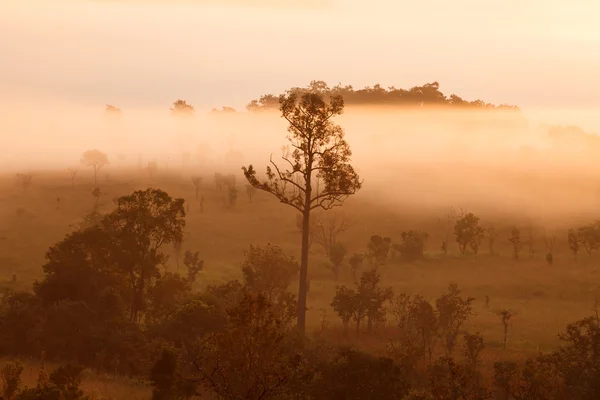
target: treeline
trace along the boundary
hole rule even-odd
[[[382,105],[405,107],[449,106],[476,109],[498,109],[520,111],[517,106],[504,104],[494,105],[481,100],[468,101],[455,94],[447,96],[439,90],[439,82],[427,83],[421,86],[416,86],[409,89],[403,89],[392,87],[386,89],[377,84],[372,87],[366,87],[362,89],[355,89],[349,85],[343,86],[339,84],[331,88],[323,81],[312,81],[306,88],[294,87],[288,90],[286,94],[293,94],[301,95],[308,92],[318,93],[327,97],[338,95],[342,96],[346,105]],[[245,108],[249,111],[274,110],[279,109],[279,96],[271,94],[266,94],[250,102]]]

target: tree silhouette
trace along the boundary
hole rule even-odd
[[[194,107],[186,102],[186,100],[184,100],[178,99],[177,101],[173,102],[173,107],[171,108],[170,109],[173,115],[182,116],[189,116],[194,114]]]
[[[468,101],[455,94],[447,96],[439,90],[440,84],[436,81],[413,87],[409,89],[403,89],[392,87],[385,89],[380,84],[376,84],[372,87],[368,86],[362,89],[355,89],[349,85],[343,86],[339,84],[331,88],[324,81],[314,80],[305,88],[295,87],[287,92],[301,96],[306,93],[316,93],[326,97],[333,96],[342,96],[348,105],[390,105],[400,107],[415,107],[440,106],[456,108],[491,110],[508,110],[519,111],[518,107],[506,104],[494,105],[480,100]],[[249,111],[257,111],[272,110],[278,108],[277,96],[270,94],[265,94],[257,100],[253,100],[245,107]]]
[[[94,185],[98,184],[97,183],[97,174],[100,169],[107,164],[109,164],[109,162],[107,154],[95,149],[89,150],[83,153],[81,160],[80,159],[81,164],[87,167],[92,167],[94,171]]]
[[[281,168],[271,159],[271,166],[267,166],[267,181],[259,181],[252,165],[242,168],[249,183],[258,189],[271,193],[283,203],[293,207],[299,211],[303,217],[301,265],[298,301],[298,327],[301,332],[305,331],[310,215],[311,211],[320,208],[326,210],[342,205],[345,199],[361,188],[362,183],[350,163],[351,150],[344,138],[344,130],[330,120],[343,112],[344,103],[341,96],[332,96],[328,101],[318,93],[306,93],[299,97],[294,93],[280,96],[280,111],[289,124],[289,133],[288,138],[293,148],[293,152],[286,151],[282,156],[287,168]],[[313,191],[313,182],[324,182]]]

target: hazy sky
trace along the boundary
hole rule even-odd
[[[303,86],[313,79],[322,79],[333,85],[338,82],[359,87],[376,84],[406,88],[437,80],[446,95],[454,92],[468,99],[480,98],[495,103],[512,103],[527,107],[591,108],[600,106],[600,24],[600,3],[596,0],[423,0],[417,1],[381,0],[289,0],[160,1],[156,0],[0,0],[0,99],[51,99],[86,104],[114,104],[123,108],[144,107],[166,107],[177,98],[185,98],[197,107],[242,106],[262,93],[279,93],[292,86]]]

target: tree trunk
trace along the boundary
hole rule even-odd
[[[299,282],[298,305],[297,325],[300,333],[304,334],[306,330],[306,315],[307,293],[307,279],[308,259],[309,241],[310,203],[309,204],[310,199],[307,195],[307,202],[308,206],[305,205],[305,209],[303,213],[303,219],[302,240],[301,253],[300,276]]]

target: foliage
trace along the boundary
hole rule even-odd
[[[24,369],[23,365],[19,360],[6,363],[0,372],[2,380],[3,387],[2,388],[2,393],[5,398],[10,399],[16,394],[19,389],[21,382],[21,375]]]
[[[479,225],[479,217],[478,217],[471,213],[467,213],[459,219],[456,222],[454,229],[455,236],[461,253],[465,254],[469,246],[475,255],[477,255],[479,247],[484,236],[484,228]]]
[[[263,296],[272,304],[274,303],[287,293],[288,288],[298,273],[299,267],[297,261],[292,257],[287,256],[280,247],[269,244],[263,247],[255,246],[251,246],[247,252],[246,257],[242,265],[242,273],[245,285],[250,290]]]
[[[472,313],[472,304],[475,298],[470,297],[464,298],[460,296],[461,292],[456,284],[450,284],[448,288],[448,292],[444,294],[436,300],[437,320],[437,327],[439,336],[444,343],[447,351],[450,355],[456,343],[456,339],[461,331],[463,326]]]
[[[392,299],[393,295],[391,288],[382,288],[380,285],[380,275],[375,268],[363,273],[355,289],[349,289],[344,286],[338,286],[334,297],[331,304],[332,308],[337,312],[346,328],[349,321],[348,316],[351,315],[356,324],[356,330],[360,331],[360,325],[363,319],[367,318],[367,332],[371,332],[374,326],[384,324],[386,314],[385,303]]]
[[[197,381],[202,383],[209,391],[222,398],[266,399],[287,398],[293,394],[288,391],[294,380],[302,376],[303,364],[303,354],[290,350],[292,327],[284,321],[273,308],[270,302],[261,294],[244,291],[235,306],[228,311],[229,330],[210,334],[203,343],[202,349],[197,353],[194,362],[198,376]]]
[[[172,107],[170,109],[172,114],[176,116],[192,116],[194,113],[194,107],[186,102],[186,100],[183,100],[179,99],[172,103]]]
[[[407,261],[414,261],[422,258],[424,254],[425,245],[428,239],[429,235],[425,232],[410,230],[406,232],[402,232],[402,243],[393,245],[394,250],[398,251],[403,259]]]
[[[377,235],[372,235],[367,245],[367,258],[370,264],[375,267],[380,265],[385,264],[392,244],[390,237],[384,237]]]

